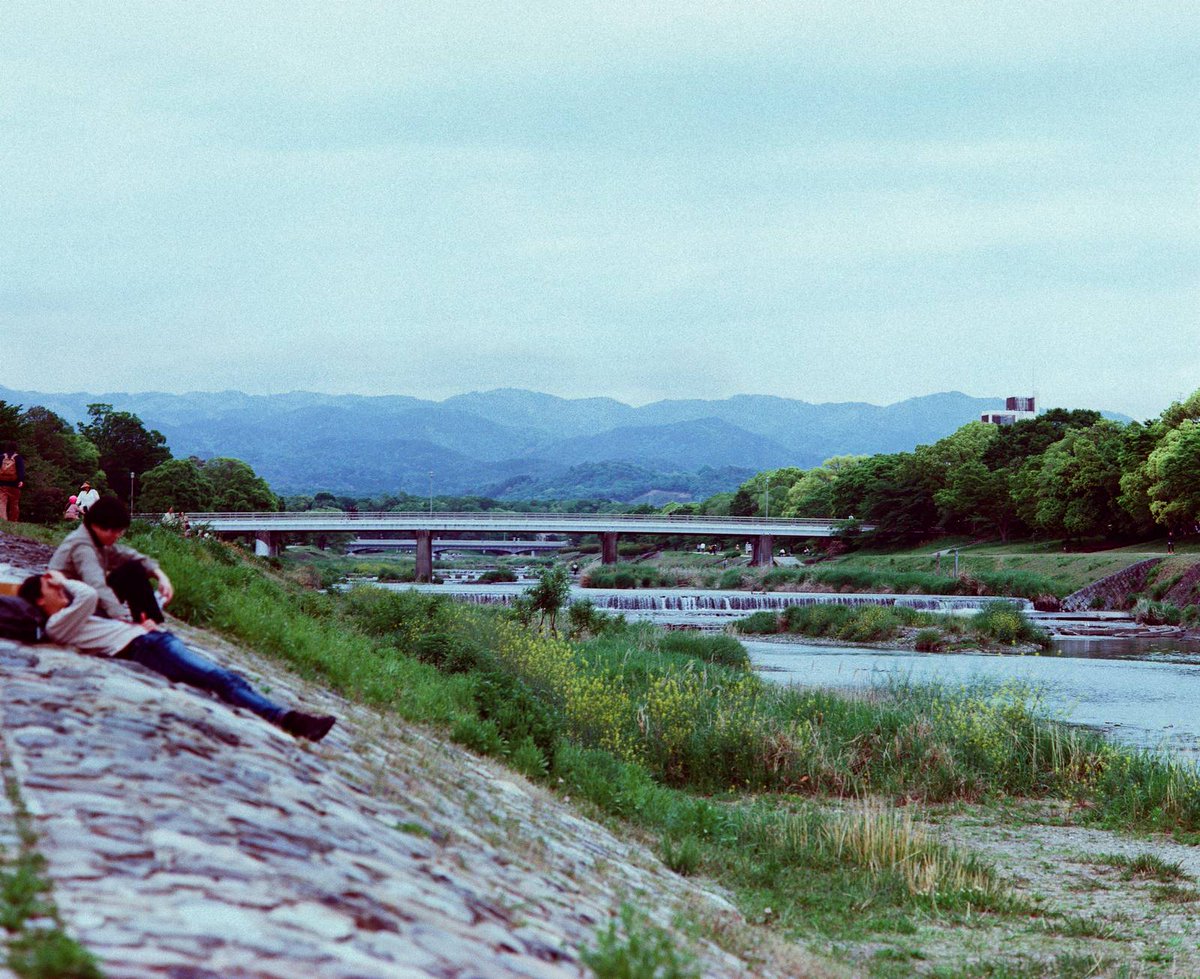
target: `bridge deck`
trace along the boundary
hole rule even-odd
[[[853,525],[866,532],[873,528],[849,520],[821,519],[655,515],[651,514],[465,513],[353,513],[316,511],[275,513],[237,513],[197,512],[186,515],[193,526],[204,525],[216,532],[321,532],[419,531],[444,532],[618,533],[713,536],[829,537],[838,535]]]

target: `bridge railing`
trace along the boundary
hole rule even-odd
[[[260,523],[286,524],[290,521],[318,519],[350,523],[366,520],[468,520],[482,523],[527,520],[541,524],[568,523],[659,523],[666,522],[684,525],[691,523],[730,523],[748,526],[782,525],[791,527],[845,525],[858,523],[851,519],[659,514],[592,514],[495,512],[361,511],[352,513],[320,510],[287,512],[190,512],[186,514],[191,523],[200,523],[222,520],[248,519]],[[137,518],[158,520],[163,514],[138,513]]]

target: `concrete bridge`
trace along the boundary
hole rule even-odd
[[[552,534],[575,536],[592,533],[600,537],[602,562],[612,564],[617,562],[617,542],[620,534],[741,538],[753,542],[753,564],[769,566],[775,539],[834,537],[853,525],[866,532],[874,528],[847,520],[644,514],[625,514],[374,512],[310,511],[306,512],[230,513],[187,513],[192,528],[204,527],[216,534],[253,534],[258,554],[277,554],[283,534],[331,533],[411,532],[415,538],[417,580],[429,580],[432,576],[433,540],[485,533]]]
[[[564,540],[511,539],[477,540],[447,538],[443,539],[433,538],[432,549],[435,554],[441,551],[474,551],[484,553],[509,555],[547,553],[560,550],[569,544]],[[416,538],[400,539],[375,539],[359,538],[348,543],[345,549],[347,554],[390,550],[415,551],[417,547]]]

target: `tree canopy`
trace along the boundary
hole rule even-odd
[[[872,524],[880,543],[909,542],[947,532],[1007,538],[1015,533],[1076,538],[1097,536],[1130,537],[1152,533],[1156,526],[1178,532],[1200,532],[1200,394],[1199,390],[1185,400],[1170,405],[1157,420],[1124,424],[1102,418],[1098,411],[1055,409],[1005,427],[971,421],[941,440],[906,453],[835,457],[807,471],[787,469],[761,473],[743,483],[732,499],[731,513],[760,514],[766,479],[771,478],[771,512],[775,512],[775,482],[788,485],[781,516],[850,518]]]
[[[110,404],[94,403],[87,406],[91,421],[78,424],[79,432],[93,444],[99,453],[99,466],[105,475],[106,488],[129,502],[133,483],[138,477],[172,457],[163,434],[155,430],[147,430],[139,417],[129,412],[115,411]]]

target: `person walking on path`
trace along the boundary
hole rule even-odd
[[[112,619],[137,622],[147,619],[161,624],[165,618],[160,606],[170,602],[174,593],[171,581],[156,561],[134,549],[117,543],[130,526],[130,515],[123,503],[114,496],[99,498],[84,514],[82,525],[67,535],[51,557],[49,568],[63,573],[66,577],[86,583],[98,594],[99,614]],[[158,594],[150,581],[157,578]]]
[[[134,661],[174,682],[181,682],[213,693],[231,705],[249,710],[294,736],[319,742],[337,721],[333,716],[311,714],[285,708],[256,691],[242,676],[221,666],[185,644],[171,632],[160,629],[155,622],[127,623],[95,615],[99,594],[85,582],[68,580],[60,571],[50,571],[44,574],[28,576],[21,585],[17,594],[44,614],[46,635],[55,643],[71,647],[84,654]]]
[[[14,522],[19,521],[19,503],[22,489],[25,483],[25,461],[15,442],[5,442],[0,453],[0,521],[6,520]]]

